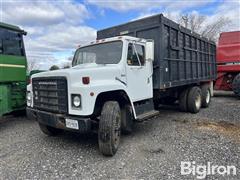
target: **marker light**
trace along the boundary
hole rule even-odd
[[[88,84],[90,83],[90,77],[82,77],[82,83],[87,85]]]

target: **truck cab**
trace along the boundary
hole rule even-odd
[[[98,131],[99,150],[105,155],[114,155],[118,149],[121,133],[130,133],[132,129],[133,120],[139,120],[157,113],[154,109],[153,104],[153,83],[152,79],[153,71],[154,41],[145,39],[127,36],[118,36],[99,40],[89,43],[77,49],[72,62],[72,68],[39,73],[32,76],[31,81],[27,88],[27,113],[29,117],[37,120],[42,131],[48,135],[55,135],[63,130],[67,130],[85,133],[91,131]]]

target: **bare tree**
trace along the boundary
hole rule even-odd
[[[179,21],[180,24],[184,27],[189,29],[193,32],[196,32],[201,34],[201,31],[204,24],[206,20],[206,16],[195,14],[197,13],[191,13],[193,14],[188,14],[182,15]]]
[[[35,60],[28,60],[27,66],[28,72],[31,72],[33,70],[38,70],[39,68],[39,64],[37,64]]]
[[[187,13],[186,15],[182,15],[179,23],[186,28],[188,28],[189,24],[189,17]]]
[[[223,28],[230,24],[230,20],[228,18],[220,17],[218,20],[213,23],[208,25],[201,31],[201,35],[205,37],[207,37],[212,40],[216,42],[218,38],[218,35],[222,32]]]
[[[193,13],[189,14],[185,14],[181,15],[179,19],[176,20],[177,22],[178,23],[184,27],[189,29],[193,32],[195,32],[207,38],[216,42],[220,33],[224,30],[225,27],[231,23],[231,22],[228,18],[224,17],[219,17],[215,22],[211,23],[211,24],[207,22],[207,16],[196,14],[198,13]],[[167,17],[171,17],[168,13],[167,16]]]
[[[202,27],[204,22],[205,22],[206,18],[206,16],[194,14],[193,13],[189,16],[189,20],[190,28],[193,32],[195,32],[199,31]]]

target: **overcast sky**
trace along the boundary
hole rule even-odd
[[[0,21],[11,24],[18,25],[29,33],[25,38],[25,45],[28,60],[35,61],[39,64],[41,69],[48,69],[51,65],[56,64],[60,65],[65,63],[72,55],[77,46],[83,44],[87,41],[91,41],[95,39],[97,30],[130,21],[138,18],[160,13],[171,14],[172,19],[176,19],[181,14],[192,13],[196,13],[208,16],[207,23],[213,22],[218,18],[222,16],[229,18],[232,23],[225,29],[228,31],[240,30],[240,0],[195,0],[177,0],[173,1],[169,0],[138,0],[81,0],[8,0],[0,0]]]

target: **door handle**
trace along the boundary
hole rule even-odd
[[[142,66],[140,67],[130,67],[131,70],[139,70],[143,68]]]

